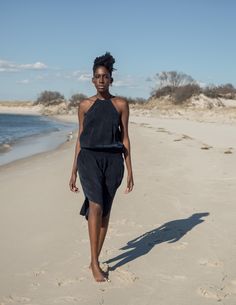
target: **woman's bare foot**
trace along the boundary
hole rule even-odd
[[[108,275],[108,270],[106,271],[102,270],[101,266],[100,268],[100,263],[97,264],[99,264],[99,268],[102,273],[106,276]],[[92,262],[91,264],[90,262],[89,269],[91,269]]]
[[[91,263],[89,267],[90,269],[91,267],[92,271],[94,277],[97,282],[102,282],[107,281],[107,279],[104,272],[102,270],[98,264],[93,264]]]

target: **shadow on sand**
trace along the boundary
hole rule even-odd
[[[106,261],[103,263],[109,263],[121,260],[113,266],[108,269],[113,271],[117,268],[137,258],[146,254],[156,245],[164,242],[173,243],[179,240],[188,232],[194,227],[205,221],[201,218],[209,215],[208,211],[203,213],[196,213],[188,218],[171,221],[164,224],[157,228],[147,232],[128,242],[126,246],[119,249],[122,250],[128,250],[128,251]]]

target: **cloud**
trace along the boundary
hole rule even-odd
[[[131,77],[133,76],[127,75],[129,76],[120,77],[120,79],[114,80],[114,83],[113,81],[112,86],[117,87],[125,87],[134,88],[138,87],[139,79],[137,78]]]
[[[81,75],[83,73],[81,72],[83,71],[77,70],[72,72],[72,76],[77,77]]]
[[[92,76],[92,75],[88,73],[83,73],[85,74],[81,74],[78,78],[79,81],[90,81]]]
[[[41,62],[37,62],[30,64],[18,64],[8,61],[4,60],[0,60],[0,72],[16,72],[24,70],[42,70],[47,68],[47,65]]]
[[[16,83],[21,84],[28,84],[29,83],[29,79],[26,79],[22,80],[16,81]]]

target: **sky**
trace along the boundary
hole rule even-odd
[[[230,83],[236,86],[236,20],[235,16],[236,8],[236,1],[232,0],[142,0],[121,0],[117,1],[107,0],[94,1],[90,0],[7,0],[0,0],[0,100],[35,100],[43,90],[58,91],[69,99],[73,94],[80,93],[91,96],[97,93],[91,81],[93,63],[95,58],[104,54],[109,51],[115,59],[113,76],[114,80],[110,92],[115,95],[146,98],[150,97],[151,92],[157,85],[156,74],[165,71],[176,71],[185,73],[191,76],[203,86],[212,84],[216,85]]]

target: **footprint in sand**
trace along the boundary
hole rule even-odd
[[[44,270],[36,270],[38,271],[33,271],[33,275],[36,277],[38,277],[46,273],[46,271]]]
[[[228,149],[224,151],[224,154],[232,154],[233,153],[233,149],[234,148],[230,147]]]
[[[152,128],[157,132],[161,132],[166,133],[170,135],[171,135],[173,134],[169,131],[163,128],[158,128],[156,129]]]
[[[9,295],[8,297],[4,297],[3,299],[3,303],[0,303],[4,305],[9,303],[12,304],[12,303],[15,304],[28,304],[31,300],[30,298],[22,296],[23,297]]]
[[[144,126],[145,127],[149,126],[149,124],[145,123],[140,123],[140,126]]]
[[[71,296],[64,296],[60,297],[54,300],[54,303],[58,304],[59,303],[66,303],[64,302],[71,304],[75,303],[78,304],[78,302],[82,300],[83,299]]]
[[[160,128],[162,127],[158,128],[155,130],[158,132],[166,132],[168,131],[164,128]]]
[[[83,278],[85,277],[79,277],[81,278],[76,277],[75,279],[56,279],[56,285],[59,287],[65,286],[72,285],[85,279]]]
[[[183,134],[182,137],[182,139],[193,140],[193,138],[185,134]]]
[[[221,267],[225,264],[222,261],[218,260],[205,259],[201,259],[200,261],[199,259],[199,264],[204,266],[211,267]]]
[[[224,287],[220,287],[214,286],[213,285],[207,288],[201,287],[198,288],[198,293],[204,297],[206,298],[213,299],[217,300],[219,302],[226,298],[226,297],[230,295],[230,293],[224,291]]]
[[[135,282],[138,278],[138,276],[137,276],[133,273],[129,271],[125,270],[120,267],[119,267],[115,269],[115,273],[118,279],[124,283],[130,284]]]
[[[193,138],[187,135],[183,134],[181,138],[174,139],[173,141],[181,141],[185,139],[188,140],[193,140]]]
[[[204,145],[200,148],[203,150],[208,150],[212,148],[213,148],[213,147],[207,144],[202,144]]]

